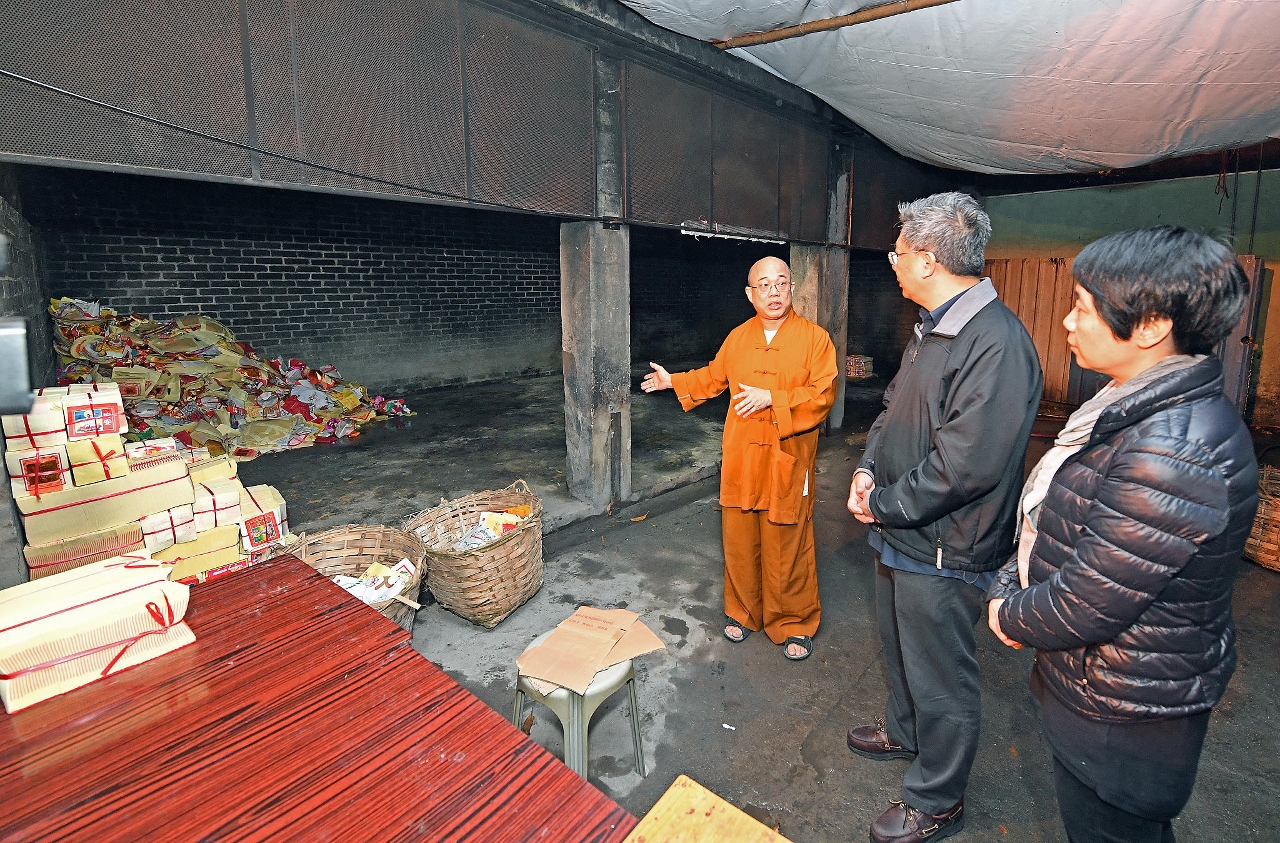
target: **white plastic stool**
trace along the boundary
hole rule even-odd
[[[516,696],[512,721],[518,728],[523,718],[525,697],[541,703],[555,713],[563,726],[565,735],[565,764],[583,778],[587,778],[588,762],[588,728],[593,714],[604,701],[625,685],[629,688],[631,712],[631,726],[635,755],[635,769],[640,776],[646,775],[639,720],[640,716],[632,660],[627,660],[597,672],[583,695],[564,687],[558,687],[549,694],[543,694],[533,687],[526,676],[517,674]],[[548,631],[532,641],[526,650],[538,645],[550,635]]]

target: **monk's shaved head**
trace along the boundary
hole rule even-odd
[[[770,256],[761,259],[752,265],[748,275],[749,283],[753,282],[759,274],[777,275],[780,272],[785,274],[787,278],[791,277],[788,264],[779,258]]]

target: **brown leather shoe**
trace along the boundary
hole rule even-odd
[[[900,801],[891,800],[890,805],[870,827],[870,840],[874,843],[919,843],[943,839],[961,831],[964,827],[963,800],[941,814],[934,815],[922,812]]]
[[[885,720],[877,717],[874,724],[855,727],[847,732],[847,746],[855,753],[876,760],[882,760],[899,758],[914,759],[915,753],[891,742],[887,734]]]

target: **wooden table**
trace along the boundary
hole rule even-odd
[[[412,649],[409,635],[291,557],[283,557],[193,589],[187,619],[197,643],[0,720],[0,840],[111,840],[438,841],[621,841],[637,821]]]

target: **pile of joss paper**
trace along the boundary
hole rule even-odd
[[[217,320],[197,314],[159,322],[138,314],[122,315],[95,302],[63,298],[50,301],[55,347],[60,356],[59,385],[117,383],[128,419],[129,441],[174,437],[188,447],[202,447],[243,461],[264,454],[357,436],[361,428],[369,423],[412,414],[404,401],[371,394],[364,385],[344,380],[332,364],[311,368],[301,359],[263,359]]]

